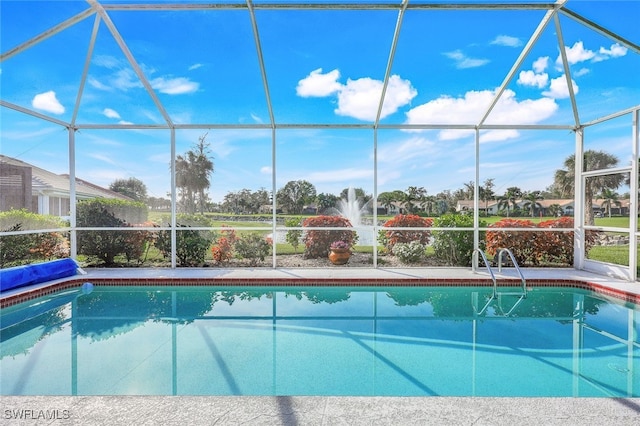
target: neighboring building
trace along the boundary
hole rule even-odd
[[[34,213],[47,214],[63,217],[68,217],[70,210],[70,180],[68,175],[58,175],[30,164],[4,155],[0,155],[0,211],[7,211],[13,209],[26,209]],[[83,180],[76,178],[76,197],[77,201],[96,198],[115,198],[125,200],[131,200],[130,198],[118,193]]]
[[[535,216],[551,216],[550,207],[555,204],[560,206],[562,210],[562,215],[567,216],[573,216],[574,208],[574,199],[545,199],[537,201],[540,204],[535,207]],[[499,202],[493,200],[486,203],[481,200],[479,208],[481,213],[485,213],[489,215],[497,215],[499,210]],[[612,205],[611,211],[613,215],[620,215],[624,216],[629,214],[630,203],[629,199],[620,200],[620,206],[616,205]],[[458,200],[456,207],[456,211],[461,212],[472,212],[474,205],[473,200]],[[593,211],[602,213],[606,210],[603,206],[604,199],[594,199],[592,205]],[[526,201],[517,199],[516,203],[519,208],[523,209]],[[506,210],[503,206],[502,210]]]

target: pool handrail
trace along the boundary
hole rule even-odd
[[[519,275],[521,280],[522,286],[522,296],[526,298],[527,294],[526,281],[522,273],[518,263],[515,257],[510,249],[506,248],[500,248],[498,255],[498,272],[502,272],[502,255],[507,252],[515,269]]]

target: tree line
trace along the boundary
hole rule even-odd
[[[220,212],[239,214],[270,213],[273,202],[273,194],[263,187],[257,190],[244,189],[228,192],[220,203],[210,201],[208,194],[215,165],[204,133],[193,147],[184,154],[176,157],[176,183],[178,212],[189,213]],[[546,199],[573,198],[575,177],[575,154],[566,158],[561,169],[556,170],[552,184],[544,190],[523,191],[517,186],[508,187],[502,195],[496,194],[494,178],[487,179],[478,187],[480,200],[486,211],[490,202],[497,201],[499,209],[508,216],[515,213],[521,213],[520,208],[532,216],[541,206],[540,201]],[[475,184],[472,180],[455,190],[445,190],[431,196],[424,186],[410,186],[406,189],[378,193],[378,204],[389,211],[393,206],[402,208],[404,212],[438,216],[455,210],[459,200],[473,200]],[[340,194],[318,193],[314,185],[306,180],[295,180],[288,182],[276,192],[276,205],[278,212],[290,214],[301,214],[310,206],[319,213],[338,206],[340,199],[347,199],[347,187]],[[630,175],[617,173],[603,176],[589,177],[585,184],[585,215],[588,224],[594,224],[593,199],[598,198],[603,200],[603,207],[610,215],[612,206],[620,204],[620,198],[628,195],[615,192],[623,183],[630,184]],[[164,198],[148,197],[145,184],[137,178],[117,179],[108,188],[138,201],[144,201],[151,209],[164,210],[170,208],[170,201]],[[616,168],[619,162],[617,157],[603,151],[587,150],[584,154],[584,171]],[[368,194],[361,188],[354,188],[360,206],[366,205],[372,198],[372,194]],[[559,205],[551,205],[548,214],[557,215],[563,211]]]

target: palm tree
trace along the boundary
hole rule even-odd
[[[406,191],[404,197],[403,202],[409,213],[414,213],[414,202],[422,200],[426,196],[427,192],[424,187],[420,187],[410,186]]]
[[[522,206],[526,209],[530,209],[532,219],[534,216],[536,206],[537,207],[542,207],[541,203],[538,202],[538,200],[542,200],[543,198],[539,191],[532,191],[526,193],[523,197],[524,202]]]
[[[509,187],[503,196],[499,197],[499,201],[498,208],[506,207],[507,211],[507,217],[509,217],[509,206],[513,204],[514,210],[517,206],[517,199],[522,196],[522,191],[517,187]]]
[[[617,189],[624,180],[624,176],[620,174],[610,174],[612,175],[595,176],[587,179],[584,187],[585,215],[585,221],[587,225],[595,225],[594,216],[592,207],[595,194],[601,192],[605,189]],[[565,159],[564,164],[564,169],[557,170],[554,177],[554,185],[563,197],[574,197],[575,167],[575,153]],[[588,150],[584,152],[584,171],[602,170],[618,166],[618,159],[614,155],[601,151]]]
[[[493,181],[494,179],[486,179],[483,185],[479,187],[479,197],[485,204],[485,211],[488,215],[488,202],[495,198],[495,194],[493,190],[494,185]]]
[[[603,199],[603,201],[601,204],[602,207],[605,208],[608,213],[608,217],[611,218],[611,209],[612,205],[621,206],[621,203],[618,198],[620,196],[616,192],[604,187],[599,197]]]
[[[556,216],[560,216],[563,212],[563,211],[562,207],[558,204],[554,203],[555,204],[551,204],[548,208],[548,211],[550,215],[556,217]]]
[[[389,213],[394,202],[399,201],[396,193],[394,192],[383,192],[379,194],[378,195],[378,201]]]

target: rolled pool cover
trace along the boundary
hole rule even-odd
[[[71,276],[76,275],[79,267],[75,260],[68,258],[41,263],[32,264],[0,269],[0,291],[5,291],[25,286]]]

